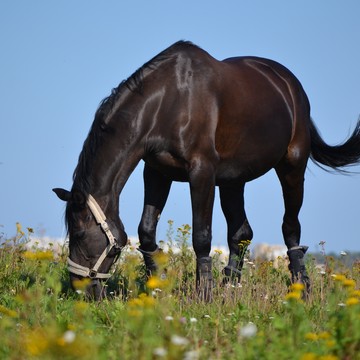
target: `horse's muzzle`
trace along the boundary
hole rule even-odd
[[[99,301],[103,300],[106,296],[106,289],[104,285],[103,284],[102,280],[98,279],[89,279],[90,281],[89,282],[84,289],[80,290],[84,293],[86,300]],[[80,278],[71,274],[70,277],[70,281],[72,289],[78,293],[79,289],[77,285]]]

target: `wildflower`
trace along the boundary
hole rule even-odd
[[[327,340],[325,343],[325,344],[327,348],[331,348],[335,347],[336,343],[334,340],[330,339],[331,340]]]
[[[83,301],[77,301],[74,306],[74,308],[77,312],[81,312],[86,311],[84,310],[88,309],[88,305],[89,306],[87,302]]]
[[[200,357],[199,351],[195,350],[191,350],[193,351],[188,351],[184,353],[184,355],[183,360],[195,360],[199,359],[199,355]]]
[[[308,340],[312,341],[316,341],[320,338],[319,337],[316,333],[310,332],[305,334],[305,339]]]
[[[254,323],[250,322],[249,323],[242,327],[239,331],[239,335],[244,338],[249,338],[254,337],[257,333],[257,327]]]
[[[70,344],[70,343],[74,342],[76,335],[74,332],[75,331],[68,330],[66,332],[65,330],[63,337],[66,343]]]
[[[172,321],[175,319],[171,316],[169,315],[165,317],[165,320],[168,321]]]
[[[286,294],[285,299],[286,300],[301,300],[301,293],[297,291],[293,291]]]
[[[193,317],[191,317],[190,320],[191,323],[196,323],[197,321],[197,319]]]
[[[188,339],[177,335],[172,335],[171,338],[171,343],[178,346],[184,346],[188,345],[189,341]]]
[[[346,304],[347,306],[351,306],[359,304],[360,302],[359,298],[355,297],[350,297],[346,302]]]
[[[26,349],[29,354],[33,356],[38,356],[42,354],[47,350],[49,346],[49,342],[46,335],[43,331],[37,330],[35,330],[28,334],[27,338],[26,339]]]
[[[355,290],[349,295],[352,297],[356,297],[360,298],[360,290]]]
[[[299,359],[302,360],[315,360],[317,359],[317,355],[313,353],[309,352],[311,353],[307,353],[303,354],[301,358]]]
[[[210,318],[210,315],[206,314],[202,317],[205,318]]]
[[[295,292],[299,292],[304,290],[304,284],[300,283],[295,283],[291,285],[290,288],[291,290]]]
[[[54,259],[54,255],[52,251],[48,250],[46,251],[38,251],[34,252],[30,251],[26,251],[23,253],[23,257],[30,260],[52,260]]]
[[[68,344],[74,343],[76,336],[75,332],[71,330],[67,330],[60,339],[57,340],[58,345],[62,346],[66,346]]]
[[[169,256],[165,252],[161,250],[162,251],[157,252],[154,256],[154,260],[159,267],[161,267],[165,266],[168,262]]]
[[[160,357],[165,357],[167,354],[167,350],[163,348],[159,347],[153,350],[153,355]]]
[[[77,279],[73,280],[72,284],[76,290],[85,290],[87,287],[91,282],[92,281],[88,278],[85,278],[81,279]]]
[[[324,355],[319,357],[318,359],[321,360],[336,360],[340,359],[336,356],[331,354],[327,355]]]
[[[340,307],[344,307],[347,305],[344,303],[338,303],[337,305]]]
[[[24,234],[23,230],[22,232],[22,227],[20,223],[18,222],[16,222],[16,226],[17,234],[21,236],[25,235]]]
[[[142,306],[146,308],[149,308],[154,306],[156,302],[156,300],[152,297],[151,297],[144,293],[143,293],[139,295],[139,300],[142,301]]]
[[[251,240],[241,240],[239,244],[238,244],[241,248],[249,246],[251,242]]]
[[[17,312],[16,312],[1,305],[0,306],[0,313],[1,313],[7,316],[14,318],[18,317],[18,316]]]
[[[318,338],[323,340],[328,339],[332,336],[331,335],[329,332],[325,331],[322,332],[321,331],[318,335]]]
[[[341,256],[345,256],[348,254],[344,251],[341,251],[340,254]]]
[[[347,279],[346,278],[344,275],[340,274],[334,274],[332,275],[331,275],[335,281],[342,282]]]
[[[136,318],[136,317],[140,317],[142,314],[140,310],[132,309],[128,311],[129,316]]]
[[[164,286],[164,280],[161,280],[159,277],[155,276],[151,276],[148,281],[147,280],[146,286],[152,289],[159,288],[165,287]]]
[[[215,249],[214,251],[216,254],[221,255],[222,254],[222,250],[218,249]]]
[[[356,282],[352,279],[346,279],[342,281],[342,285],[345,287],[354,289],[356,285]]]

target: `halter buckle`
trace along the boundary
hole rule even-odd
[[[97,275],[97,271],[93,269],[92,268],[89,272],[89,278],[92,279],[96,279]]]

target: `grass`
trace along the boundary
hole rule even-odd
[[[116,267],[115,272],[107,285],[108,298],[100,303],[85,301],[82,290],[87,282],[79,282],[77,292],[71,292],[67,285],[66,250],[55,259],[50,246],[48,250],[32,249],[27,251],[24,244],[33,234],[30,228],[25,235],[19,224],[16,237],[6,241],[0,246],[0,359],[212,359],[291,359],[310,360],[360,359],[360,263],[355,263],[350,267],[346,267],[340,262],[328,261],[326,271],[318,271],[311,257],[307,259],[307,267],[312,280],[312,291],[307,302],[301,300],[302,287],[298,284],[291,286],[285,258],[279,258],[276,268],[272,262],[256,262],[246,261],[241,284],[221,286],[223,262],[219,251],[213,255],[215,284],[213,300],[209,305],[198,301],[195,290],[195,257],[188,245],[191,229],[187,224],[174,231],[171,221],[167,240],[178,252],[171,250],[157,259],[161,276],[155,276],[146,281],[143,264],[135,249],[126,249]]]

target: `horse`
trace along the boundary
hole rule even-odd
[[[87,293],[95,299],[101,299],[103,295],[102,280],[110,276],[110,268],[126,245],[128,239],[119,214],[119,196],[131,173],[142,159],[145,163],[143,175],[144,183],[144,206],[138,229],[140,248],[149,275],[157,271],[154,259],[160,250],[156,241],[156,226],[167,199],[172,181],[189,182],[192,211],[192,243],[196,258],[196,286],[204,301],[210,301],[213,284],[211,259],[212,217],[215,187],[218,186],[222,211],[226,219],[229,260],[223,271],[225,279],[240,281],[244,252],[253,235],[244,207],[244,187],[246,183],[263,175],[274,168],[282,188],[285,209],[282,226],[283,236],[288,252],[291,281],[300,281],[310,289],[310,281],[304,263],[304,257],[307,247],[300,245],[300,226],[298,215],[303,202],[304,176],[309,158],[316,164],[330,172],[347,172],[347,166],[358,164],[360,160],[360,118],[349,138],[339,145],[331,146],[324,142],[311,117],[309,100],[299,80],[284,66],[272,60],[258,57],[234,57],[219,61],[198,46],[188,41],[179,41],[158,54],[123,81],[100,103],[74,172],[71,192],[57,187],[53,190],[61,200],[66,201],[65,219],[69,238],[68,268],[72,285],[76,279],[91,278]]]

